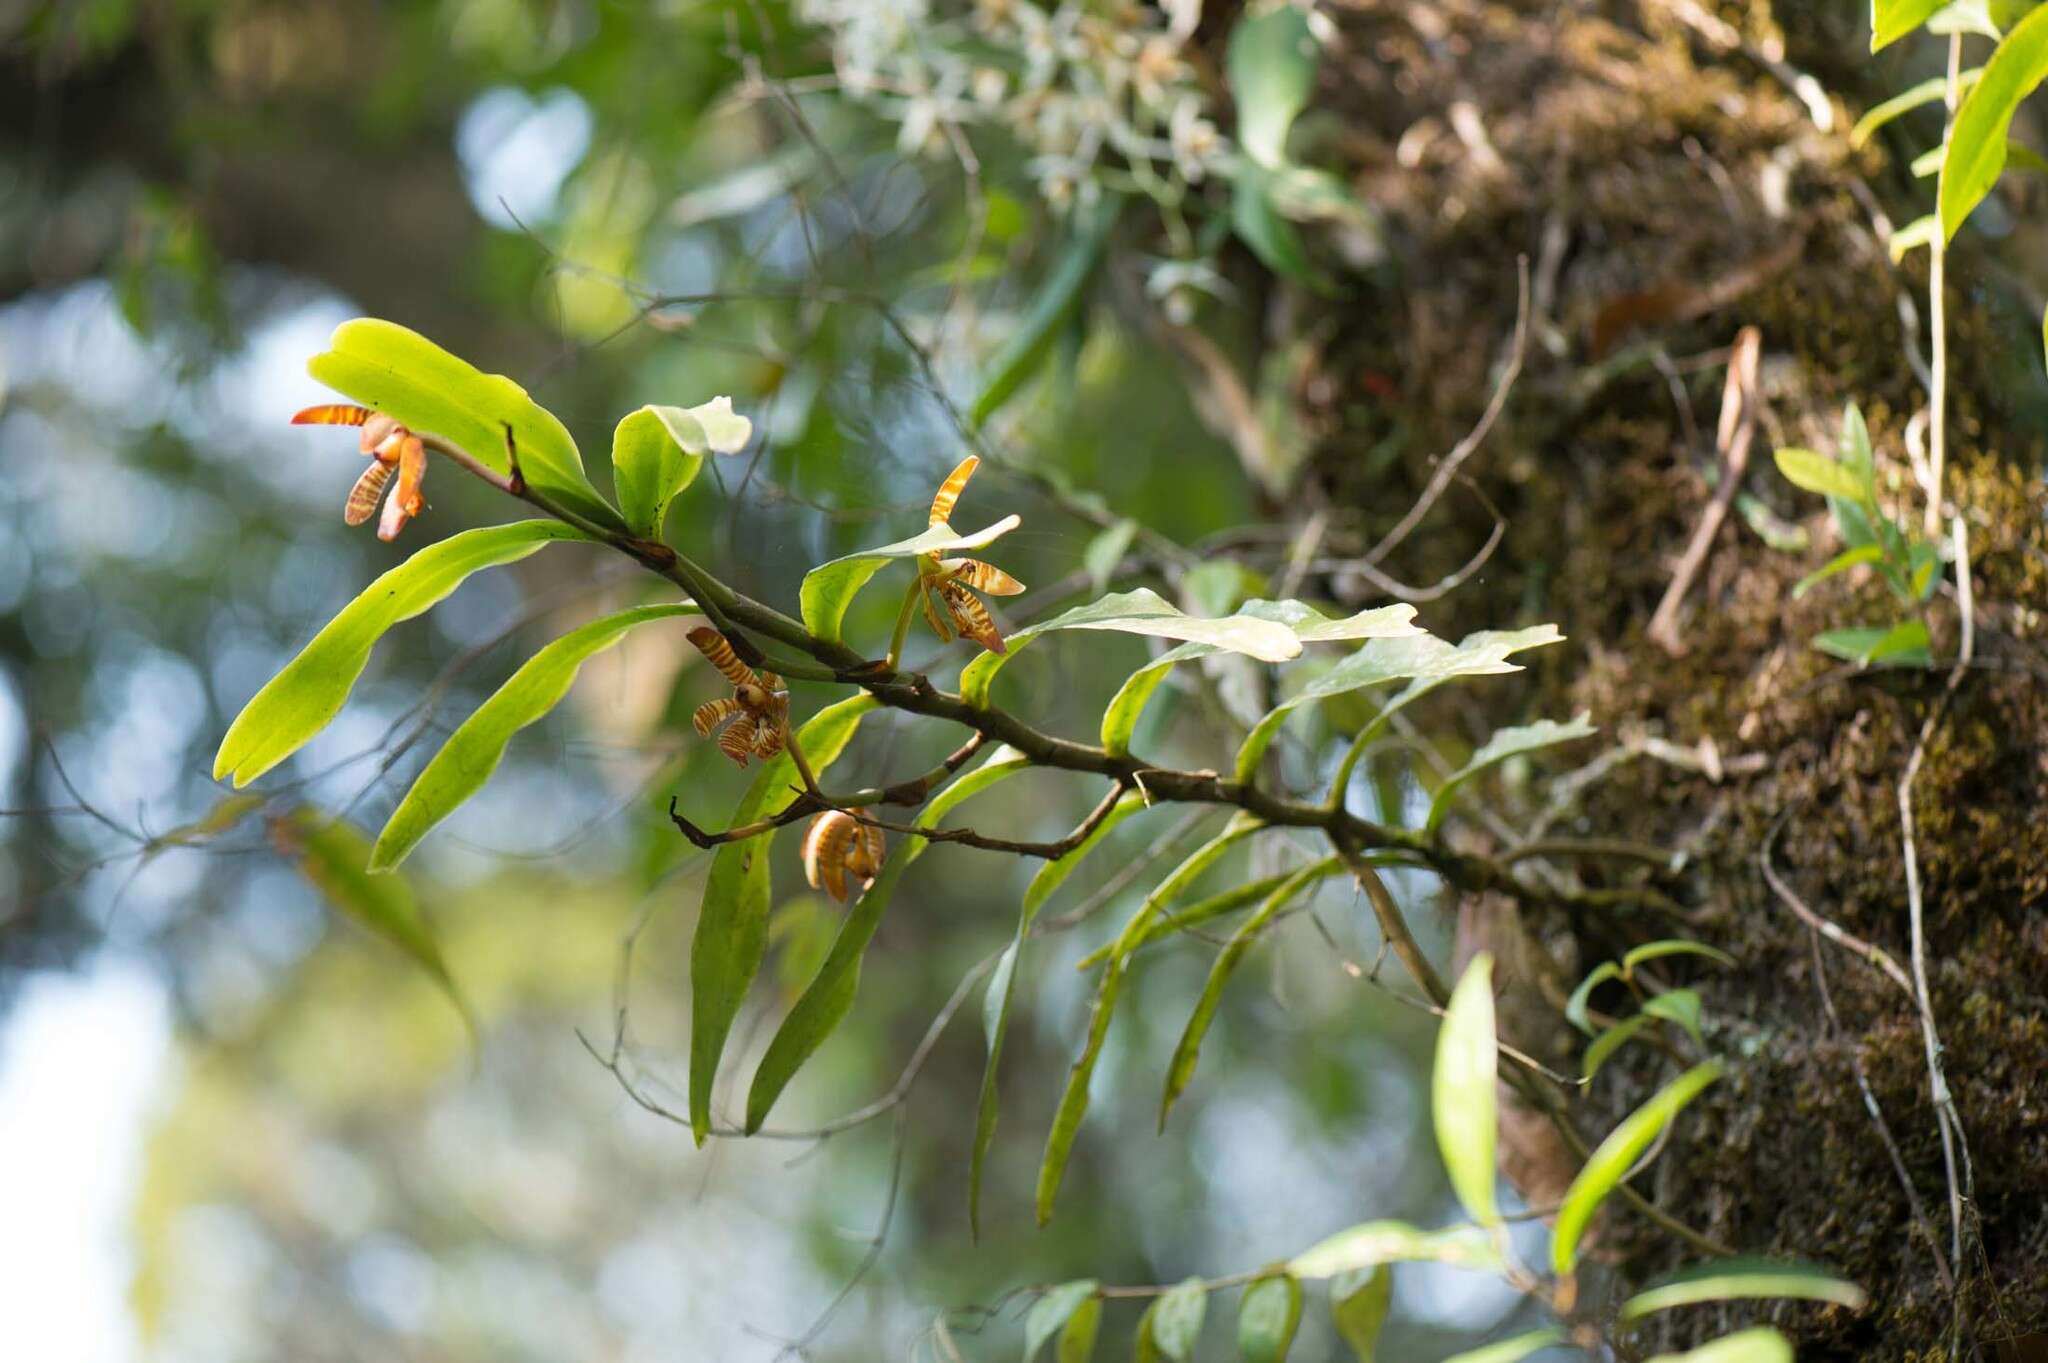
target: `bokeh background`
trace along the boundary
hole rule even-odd
[[[207,771],[227,720],[330,615],[408,549],[514,510],[444,466],[427,483],[432,510],[394,547],[343,527],[338,510],[358,465],[348,437],[285,424],[323,393],[302,368],[341,319],[383,315],[521,382],[570,425],[600,479],[610,425],[632,406],[732,395],[758,436],[686,497],[676,533],[740,588],[786,605],[807,565],[918,529],[929,490],[964,451],[958,408],[1051,267],[1071,193],[1000,135],[958,149],[906,134],[906,112],[846,96],[831,6],[511,0],[16,1],[0,24],[0,946],[0,1354],[74,1360],[864,1358],[1011,1354],[1024,1287],[1078,1276],[1139,1285],[1254,1266],[1368,1216],[1451,1217],[1418,1086],[1431,1020],[1343,967],[1375,962],[1379,944],[1348,890],[1332,890],[1271,941],[1227,997],[1188,1102],[1155,1133],[1154,1087],[1214,947],[1190,940],[1153,953],[1113,1034],[1056,1220],[1034,1229],[1029,1197],[1040,1146],[1089,998],[1071,962],[1106,938],[1158,864],[1198,834],[1172,810],[1133,819],[1049,911],[1075,920],[1030,949],[980,1243],[967,1236],[964,1165],[982,1056],[978,990],[950,1017],[903,1104],[828,1139],[714,1141],[702,1150],[652,1106],[681,1107],[689,941],[705,863],[665,823],[667,798],[716,824],[744,781],[678,723],[712,683],[678,639],[645,630],[589,668],[562,710],[518,739],[496,780],[416,855],[407,873],[483,1026],[475,1053],[448,1003],[396,953],[335,916],[253,817],[231,823]],[[1267,513],[1253,479],[1205,422],[1153,327],[1143,271],[1126,273],[999,425],[969,507],[1025,515],[1002,560],[1027,581],[1083,590],[1126,515],[1193,547]],[[377,825],[441,736],[544,640],[649,591],[594,549],[564,547],[486,575],[388,638],[337,724],[257,791]],[[921,861],[870,958],[856,1011],[775,1114],[781,1128],[811,1128],[888,1093],[934,1020],[1009,935],[1026,867],[948,847]],[[1435,1357],[1508,1324],[1519,1302],[1490,1279],[1419,1267],[1401,1270],[1387,1357]],[[1077,733],[1144,651],[1134,639],[1041,644],[1008,675],[1030,712]],[[783,847],[773,960],[728,1060],[741,1073],[828,940],[838,907],[806,893]],[[1193,764],[1219,760],[1227,675],[1159,703],[1144,741]],[[1095,795],[1036,776],[978,802],[976,824],[1055,836]],[[842,769],[866,778],[918,769],[954,737],[874,722]],[[1333,1356],[1334,1338],[1312,1309],[1297,1357]],[[890,603],[878,591],[855,629],[880,638]],[[873,14],[914,30],[923,6],[876,3]]]

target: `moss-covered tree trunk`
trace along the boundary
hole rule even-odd
[[[1884,74],[1868,69],[1852,5],[1784,33],[1762,6],[1494,5],[1472,1],[1347,14],[1321,101],[1342,120],[1331,140],[1388,219],[1389,271],[1291,331],[1323,338],[1301,406],[1323,435],[1303,502],[1365,545],[1402,513],[1485,403],[1514,328],[1517,256],[1530,258],[1536,306],[1528,361],[1499,426],[1464,469],[1508,522],[1501,549],[1467,587],[1423,608],[1437,633],[1506,624],[1505,614],[1560,622],[1572,642],[1537,666],[1538,685],[1492,693],[1516,715],[1444,715],[1449,730],[1589,708],[1610,743],[1632,748],[1550,828],[1553,834],[1650,842],[1686,859],[1664,883],[1686,910],[1527,925],[1564,982],[1629,943],[1682,933],[1728,950],[1738,967],[1663,972],[1705,996],[1705,1047],[1738,1059],[1638,1187],[1679,1219],[1726,1246],[1822,1261],[1871,1289],[1868,1310],[1780,1310],[1808,1359],[1931,1357],[2008,1356],[2000,1342],[2048,1327],[2048,656],[2039,639],[2048,590],[2038,325],[2017,284],[1967,235],[1952,258],[1950,495],[1967,520],[1975,586],[1975,662],[1942,706],[1960,618],[1953,594],[1936,603],[1934,670],[1845,667],[1809,646],[1820,629],[1883,617],[1883,587],[1847,575],[1794,601],[1791,584],[1839,549],[1818,500],[1785,484],[1768,455],[1780,443],[1832,447],[1845,400],[1869,415],[1885,494],[1917,524],[1922,500],[1907,463],[1909,428],[1927,396],[1910,355],[1927,347],[1924,270],[1891,265],[1880,233],[1932,202],[1895,153],[1850,149],[1846,127]],[[1814,913],[1910,968],[1912,950],[1897,784],[1927,721],[1939,709],[1913,796],[1933,1015],[1967,1149],[1959,1262],[1921,1024],[1911,997],[1878,967],[1813,933],[1765,882],[1760,857]],[[1713,493],[1726,346],[1751,324],[1763,337],[1761,426],[1738,499],[1685,599],[1678,657],[1645,630]],[[1435,583],[1475,551],[1492,522],[1480,499],[1455,489],[1424,528],[1381,566],[1412,584]],[[1668,1055],[1631,1046],[1573,1104],[1580,1131],[1596,1136],[1674,1071]],[[1613,1216],[1602,1252],[1629,1282],[1698,1258],[1700,1252],[1637,1217]],[[1706,1338],[1748,1313],[1693,1308],[1644,1331],[1645,1352]],[[1589,882],[1641,872],[1574,865]],[[1339,573],[1325,587],[1364,596],[1372,589]],[[1823,79],[1803,88],[1780,59]]]

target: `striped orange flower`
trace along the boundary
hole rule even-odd
[[[382,498],[384,505],[377,532],[380,540],[392,541],[408,522],[426,508],[422,489],[427,453],[423,442],[393,417],[353,404],[323,404],[304,409],[292,416],[292,424],[328,424],[360,427],[359,448],[372,461],[350,490],[344,509],[344,522],[352,527],[368,520]],[[385,493],[396,474],[396,483],[387,499]]]
[[[977,592],[998,596],[1018,595],[1027,589],[1024,584],[994,565],[971,558],[945,558],[936,553],[924,555],[919,562],[920,605],[927,622],[943,643],[958,635],[970,638],[987,650],[1000,654],[1007,651],[1003,636]],[[938,490],[930,510],[929,525],[946,524],[966,484],[979,466],[979,458],[970,454],[952,471]]]
[[[817,815],[808,828],[801,848],[807,882],[814,888],[822,888],[834,898],[844,902],[853,881],[862,889],[871,884],[881,869],[885,846],[882,830],[840,810],[831,810]]]
[[[717,746],[738,765],[745,768],[750,756],[766,761],[781,753],[786,742],[790,698],[781,678],[772,672],[756,672],[737,657],[725,635],[712,627],[697,627],[686,636],[734,687],[732,696],[710,700],[696,709],[692,723],[700,736],[709,737],[720,730]]]

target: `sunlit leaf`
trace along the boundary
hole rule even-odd
[[[1359,1224],[1330,1237],[1289,1260],[1285,1269],[1298,1278],[1317,1279],[1396,1262],[1434,1262],[1476,1271],[1497,1271],[1504,1263],[1490,1234],[1482,1228],[1464,1224],[1439,1231],[1424,1231],[1403,1222],[1384,1220]]]
[[[466,531],[425,548],[400,565],[384,573],[333,618],[242,710],[223,739],[212,771],[215,780],[231,775],[237,788],[247,784],[280,763],[319,733],[336,716],[367,663],[372,647],[393,625],[426,611],[453,592],[474,571],[523,559],[549,542],[581,538],[579,532],[557,521],[535,520]]]
[[[282,852],[294,857],[298,869],[334,909],[393,946],[432,978],[458,1011],[473,1040],[478,1036],[474,1015],[448,969],[430,925],[420,911],[409,883],[397,876],[372,876],[365,869],[370,843],[357,829],[316,809],[302,806],[271,822],[272,839]]]
[[[1512,757],[1591,736],[1597,732],[1585,711],[1570,721],[1562,723],[1549,720],[1497,730],[1481,748],[1460,768],[1444,779],[1434,797],[1427,817],[1426,828],[1433,831],[1449,809],[1451,798],[1461,786],[1486,769]]]
[[[575,442],[558,418],[535,403],[523,388],[505,376],[485,373],[413,331],[382,319],[360,318],[341,324],[332,335],[329,349],[308,361],[311,376],[367,407],[386,412],[411,429],[445,438],[487,467],[505,475],[511,472],[507,427],[516,443],[520,472],[534,489],[609,529],[624,529],[624,520],[590,486]]]
[[[1679,1076],[1621,1122],[1593,1152],[1565,1194],[1553,1229],[1552,1258],[1554,1270],[1561,1275],[1571,1272],[1576,1262],[1579,1243],[1601,1203],[1618,1185],[1635,1161],[1684,1106],[1721,1075],[1724,1068],[1719,1060],[1708,1061]]]
[[[1435,1136],[1454,1191],[1467,1212],[1483,1226],[1499,1222],[1495,1193],[1498,1126],[1495,1091],[1498,1077],[1498,1055],[1490,955],[1481,951],[1472,958],[1451,995],[1436,1046],[1431,1097]]]
[[[734,413],[730,398],[721,397],[695,407],[645,406],[625,416],[615,429],[612,452],[615,489],[629,529],[637,536],[659,538],[670,501],[693,482],[707,453],[730,454],[743,450],[751,437],[752,422]]]
[[[1238,1351],[1245,1363],[1282,1363],[1292,1346],[1302,1312],[1302,1289],[1298,1280],[1284,1274],[1259,1278],[1246,1287],[1240,1303],[1237,1326]]]
[[[943,522],[909,539],[835,559],[809,571],[800,587],[800,606],[806,628],[821,638],[839,641],[846,611],[864,584],[887,562],[985,547],[1022,523],[1014,513],[971,535],[962,535]]]
[[[1622,1020],[1598,1034],[1587,1047],[1582,1062],[1582,1076],[1589,1082],[1610,1057],[1637,1034],[1657,1019],[1645,1013],[1638,1013]]]
[[[1368,1268],[1349,1270],[1335,1275],[1329,1288],[1333,1322],[1337,1332],[1352,1353],[1357,1363],[1375,1363],[1379,1336],[1390,1308],[1392,1285],[1391,1271],[1385,1263]]]
[[[1027,888],[1020,909],[1018,926],[1009,951],[1009,969],[997,971],[1001,979],[992,981],[986,1012],[988,1054],[977,1102],[977,1117],[969,1165],[969,1227],[978,1235],[981,1182],[998,1115],[998,1078],[1003,1045],[1015,988],[1015,971],[1022,947],[1043,904],[1071,873],[1123,820],[1146,807],[1142,798],[1134,793],[1122,798],[1103,821],[1074,850],[1042,867]],[[1041,1171],[1041,1208],[1048,1207]]]
[[[1261,901],[1294,872],[1283,872],[1249,881],[1179,907],[1161,910],[1135,937],[1133,950],[1170,935],[1197,927],[1216,918]],[[1320,859],[1301,870],[1311,872],[1315,881],[1348,873],[1342,858],[1332,855]],[[1367,853],[1362,860],[1375,867],[1413,863],[1409,854],[1397,852]],[[1089,968],[1109,957],[1115,949],[1114,942],[1096,950],[1076,963],[1078,968]]]
[[[1317,44],[1304,11],[1284,3],[1239,21],[1232,31],[1226,58],[1227,75],[1237,112],[1237,137],[1246,154],[1264,166],[1275,167],[1285,163],[1285,144],[1290,128],[1312,93],[1319,55]]]
[[[1074,235],[1068,240],[1012,332],[985,370],[980,392],[969,413],[970,423],[980,427],[1014,395],[1043,361],[1057,335],[1076,314],[1083,292],[1100,262],[1123,203],[1119,195],[1104,195],[1090,211],[1077,215]]]
[[[1645,1015],[1674,1023],[1684,1029],[1697,1045],[1701,1043],[1701,999],[1696,991],[1689,989],[1674,989],[1649,997],[1642,1005],[1641,1012]]]
[[[1060,1333],[1056,1349],[1056,1363],[1091,1363],[1100,1326],[1104,1303],[1100,1297],[1092,1296],[1082,1302],[1068,1318]]]
[[[755,1073],[747,1099],[746,1130],[757,1131],[790,1080],[842,1022],[850,1010],[858,988],[862,961],[904,871],[928,850],[930,841],[908,834],[895,842],[880,873],[843,919],[824,961],[773,1037]],[[933,829],[958,804],[1028,766],[1027,760],[1010,748],[1000,747],[977,768],[957,778],[924,805],[913,825]]]
[[[1860,148],[1882,127],[1914,109],[1944,100],[1948,81],[1944,75],[1929,78],[1871,108],[1852,128],[1850,136],[1851,146]],[[1982,67],[1973,67],[1959,73],[1959,87],[1965,90],[1982,75]]]
[[[1076,629],[1110,631],[1206,644],[1216,651],[1238,652],[1268,662],[1286,661],[1300,654],[1302,645],[1293,630],[1278,621],[1242,614],[1220,617],[1199,617],[1185,614],[1149,589],[1142,588],[1129,592],[1111,594],[1019,632],[1013,638],[1024,639],[1051,632]]]
[[[1937,215],[1929,214],[1914,219],[1891,233],[1888,244],[1888,254],[1894,264],[1901,263],[1911,250],[1932,246],[1941,227]]]
[[[1444,1363],[1514,1363],[1539,1350],[1561,1341],[1563,1337],[1561,1332],[1553,1327],[1532,1331],[1457,1354],[1445,1360]]]
[[[1179,1040],[1168,1069],[1159,1111],[1159,1124],[1162,1131],[1172,1106],[1193,1076],[1201,1046],[1231,975],[1258,936],[1270,925],[1278,913],[1321,875],[1313,864],[1294,872],[1273,889],[1257,910],[1243,922],[1215,958],[1204,987]]]
[[[1647,1363],[1793,1363],[1795,1356],[1791,1343],[1777,1331],[1764,1326],[1738,1332],[1686,1352],[1653,1356]]]
[[[1178,1363],[1189,1363],[1206,1312],[1207,1286],[1200,1277],[1189,1277],[1159,1297],[1151,1313],[1153,1338],[1162,1354]]]
[[[1795,1299],[1828,1302],[1859,1311],[1867,1301],[1867,1294],[1856,1284],[1840,1279],[1811,1264],[1760,1259],[1727,1259],[1693,1266],[1650,1284],[1623,1304],[1619,1318],[1627,1321],[1664,1309],[1705,1302],[1751,1299]]]
[[[1872,35],[1870,49],[1873,53],[1917,29],[1948,0],[1872,0]]]
[[[567,694],[585,660],[616,645],[634,626],[699,611],[691,603],[668,603],[630,609],[584,625],[542,648],[454,731],[406,792],[378,837],[368,866],[374,871],[387,871],[397,866],[426,833],[484,786],[496,769],[513,734],[542,718]]]
[[[1100,1283],[1093,1279],[1069,1281],[1047,1290],[1033,1305],[1025,1318],[1023,1363],[1031,1363],[1046,1341],[1052,1338],[1084,1302],[1094,1298]]]
[[[1806,491],[1855,501],[1861,499],[1864,489],[1859,479],[1844,465],[1814,450],[1798,447],[1781,447],[1775,451],[1774,457],[1780,471],[1788,480]]]
[[[2001,40],[1984,66],[1983,74],[1965,96],[1952,121],[1937,197],[1944,240],[1952,240],[1964,220],[1990,191],[2004,165],[2011,122],[2020,103],[2048,77],[2048,7],[2026,15]]]
[[[1801,579],[1792,589],[1792,597],[1797,600],[1815,585],[1853,567],[1880,562],[1884,556],[1882,546],[1872,543],[1850,548],[1837,555],[1821,568]]]
[[[710,1132],[712,1091],[724,1043],[765,954],[771,891],[769,860],[775,833],[771,831],[719,847],[714,855],[691,948],[690,976],[692,1013],[689,1102],[693,1136],[700,1147]],[[814,772],[821,776],[837,759],[862,719],[878,702],[863,693],[818,711],[795,735]],[[797,797],[798,775],[788,751],[766,761],[729,820],[733,826],[746,825],[782,811]]]
[[[1863,665],[1884,662],[1902,666],[1926,666],[1931,663],[1930,638],[1925,621],[1916,619],[1889,626],[1865,627],[1847,627],[1826,631],[1812,639],[1813,646],[1823,653]]]

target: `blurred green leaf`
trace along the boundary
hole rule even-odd
[[[1436,1046],[1431,1099],[1436,1140],[1455,1192],[1468,1213],[1483,1226],[1499,1223],[1495,1194],[1498,1125],[1495,1092],[1498,1077],[1498,1056],[1490,954],[1481,951],[1472,958],[1451,995]]]
[[[1285,144],[1290,128],[1312,93],[1320,53],[1305,12],[1291,5],[1278,3],[1240,20],[1232,31],[1226,57],[1227,76],[1237,112],[1237,137],[1246,154],[1263,166],[1276,167],[1286,163]]]
[[[1293,224],[1281,213],[1271,198],[1272,173],[1252,164],[1241,165],[1233,183],[1231,218],[1233,232],[1269,270],[1319,292],[1329,292],[1331,285],[1323,271],[1312,262]]]
[[[1598,729],[1589,722],[1588,712],[1582,712],[1571,721],[1562,723],[1545,719],[1529,725],[1500,729],[1461,767],[1442,782],[1433,799],[1427,816],[1426,829],[1433,832],[1449,809],[1451,798],[1461,786],[1486,769],[1512,757],[1594,735]]]
[[[1289,1260],[1285,1269],[1298,1278],[1317,1279],[1398,1262],[1434,1262],[1476,1271],[1498,1271],[1504,1263],[1491,1235],[1481,1227],[1461,1225],[1438,1231],[1424,1231],[1401,1221],[1382,1220],[1359,1224],[1330,1237]]]
[[[1795,1299],[1828,1302],[1861,1311],[1869,1297],[1860,1287],[1807,1263],[1750,1258],[1720,1260],[1693,1266],[1655,1281],[1627,1300],[1621,1308],[1620,1319],[1626,1321],[1665,1309],[1704,1302],[1755,1299]]]
[[[1885,662],[1903,666],[1931,666],[1930,638],[1925,621],[1915,619],[1888,626],[1866,627],[1847,627],[1826,631],[1812,639],[1813,646],[1823,653],[1863,665]]]
[[[1929,78],[1871,108],[1852,128],[1850,138],[1851,146],[1860,148],[1882,127],[1914,109],[1942,101],[1946,96],[1947,78],[1943,75]],[[1972,67],[1959,74],[1959,87],[1965,90],[1982,75],[1982,67]]]
[[[441,436],[493,471],[510,475],[512,465],[507,446],[508,428],[516,445],[520,472],[529,485],[607,529],[625,529],[623,518],[590,485],[574,440],[558,418],[535,403],[523,388],[503,375],[487,374],[412,330],[377,318],[360,318],[341,324],[332,335],[329,349],[308,361],[311,376],[367,407],[386,412],[414,431]]]
[[[1104,1305],[1100,1297],[1091,1296],[1080,1304],[1068,1318],[1060,1333],[1056,1351],[1056,1363],[1089,1363],[1093,1356]]]
[[[1623,972],[1631,974],[1637,966],[1650,961],[1678,955],[1692,955],[1704,957],[1724,966],[1735,966],[1735,957],[1717,948],[1687,939],[1661,939],[1634,948],[1625,953],[1621,962]]]
[[[1593,1029],[1588,1016],[1590,995],[1599,984],[1607,980],[1621,978],[1622,968],[1614,961],[1605,961],[1597,965],[1580,981],[1567,1001],[1564,1011],[1565,1018],[1574,1026],[1591,1036]]]
[[[1833,576],[1857,566],[1880,562],[1884,558],[1882,546],[1873,542],[1848,549],[1837,555],[1821,568],[1801,579],[1791,590],[1794,600],[1802,596],[1815,585]]]
[[[800,587],[800,606],[805,626],[820,638],[839,641],[845,613],[862,586],[883,566],[890,561],[985,547],[1022,523],[1014,513],[974,534],[962,536],[945,523],[934,525],[915,537],[834,559],[808,572]]]
[[[1641,1005],[1642,1014],[1677,1024],[1684,1029],[1696,1044],[1703,1044],[1701,1032],[1701,999],[1696,991],[1689,989],[1674,989],[1650,997]]]
[[[1198,1061],[1200,1048],[1220,1002],[1223,991],[1245,953],[1281,910],[1320,877],[1319,867],[1312,863],[1289,875],[1271,892],[1257,910],[1243,922],[1215,958],[1201,994],[1185,1026],[1170,1063],[1159,1110],[1159,1128],[1163,1130],[1171,1107],[1192,1077]]]
[[[584,625],[543,647],[456,729],[412,784],[380,832],[368,864],[371,871],[388,871],[396,867],[434,826],[482,788],[496,769],[513,734],[542,718],[567,694],[585,660],[616,645],[636,625],[700,611],[692,603],[668,603],[630,609]]]
[[[297,751],[334,719],[366,665],[373,646],[391,626],[420,614],[450,595],[472,572],[525,558],[549,542],[582,538],[580,532],[556,521],[533,520],[466,531],[432,545],[381,575],[336,616],[248,702],[224,736],[213,767],[214,780],[231,775],[237,788],[248,784]]]
[[[720,397],[694,408],[646,405],[624,417],[615,428],[612,452],[615,488],[629,531],[643,538],[660,539],[669,503],[695,479],[707,454],[732,454],[744,449],[752,435],[751,421],[733,412],[730,398]]]
[[[991,361],[983,377],[981,390],[968,414],[971,425],[980,427],[1013,396],[1043,361],[1057,335],[1075,315],[1083,293],[1100,262],[1122,206],[1121,196],[1105,194],[1089,212],[1076,216],[1076,229],[1018,322],[1017,327]]]
[[[721,845],[714,854],[692,943],[690,969],[692,1010],[689,1105],[694,1140],[700,1147],[710,1133],[712,1091],[725,1040],[765,955],[771,888],[769,863],[775,829],[751,838]],[[864,693],[820,710],[795,735],[815,773],[822,776],[839,756],[865,714],[878,704]],[[798,774],[787,750],[765,762],[729,820],[731,826],[745,825],[783,811],[796,797]]]
[[[1379,1336],[1390,1308],[1392,1285],[1391,1270],[1385,1263],[1370,1268],[1349,1270],[1334,1276],[1329,1289],[1333,1322],[1339,1336],[1351,1351],[1357,1363],[1375,1363]]]
[[[1444,1361],[1444,1363],[1513,1363],[1540,1349],[1562,1341],[1562,1333],[1552,1327],[1529,1332],[1460,1353]]]
[[[1780,472],[1795,485],[1807,491],[1860,502],[1864,490],[1860,480],[1845,466],[1815,451],[1799,447],[1783,447],[1776,450],[1774,457]]]
[[[1161,1352],[1176,1363],[1188,1363],[1199,1335],[1206,1311],[1207,1285],[1201,1277],[1189,1277],[1159,1296],[1151,1313],[1153,1338]]]
[[[1237,1338],[1239,1352],[1245,1363],[1282,1363],[1290,1350],[1296,1334],[1302,1310],[1302,1289],[1298,1280],[1284,1274],[1259,1278],[1246,1287],[1239,1306]]]
[[[1587,1047],[1582,1060],[1582,1077],[1589,1082],[1609,1058],[1639,1032],[1656,1020],[1646,1013],[1638,1013],[1622,1020],[1598,1034]]]
[[[1023,1363],[1032,1363],[1044,1343],[1053,1337],[1084,1302],[1094,1299],[1100,1283],[1094,1278],[1067,1282],[1047,1290],[1033,1305],[1025,1318]]]
[[[1917,29],[1948,0],[1872,0],[1872,35],[1870,49],[1873,53]]]
[[[1664,1354],[1653,1357],[1648,1363],[1794,1363],[1794,1351],[1788,1340],[1776,1330],[1760,1327],[1738,1332],[1681,1354]]]
[[[396,948],[435,981],[460,1014],[474,1045],[479,1035],[474,1014],[449,972],[433,931],[419,909],[409,883],[397,876],[371,876],[365,869],[370,842],[351,825],[303,805],[271,822],[272,840],[279,850],[295,858],[300,873],[321,893],[330,906]]]
[[[1914,219],[1891,233],[1888,245],[1888,254],[1894,264],[1901,263],[1906,255],[1914,249],[1931,246],[1935,239],[1940,227],[1938,216],[1929,214]]]
[[[173,828],[151,839],[151,850],[199,845],[231,831],[267,802],[267,797],[251,794],[222,795],[199,819]]]
[[[1552,1265],[1560,1276],[1571,1272],[1576,1264],[1578,1245],[1600,1204],[1620,1183],[1635,1161],[1686,1104],[1723,1074],[1724,1064],[1715,1059],[1697,1066],[1671,1082],[1619,1124],[1593,1152],[1565,1194],[1553,1229]]]
[[[2048,9],[2037,9],[2019,21],[1997,45],[1978,80],[1964,98],[1952,121],[1937,195],[1943,239],[1951,241],[1965,219],[1990,191],[2005,163],[2009,128],[2018,106],[2048,75]]]
[[[1095,535],[1083,549],[1081,561],[1089,575],[1092,591],[1099,593],[1105,590],[1141,528],[1137,522],[1125,517]]]

